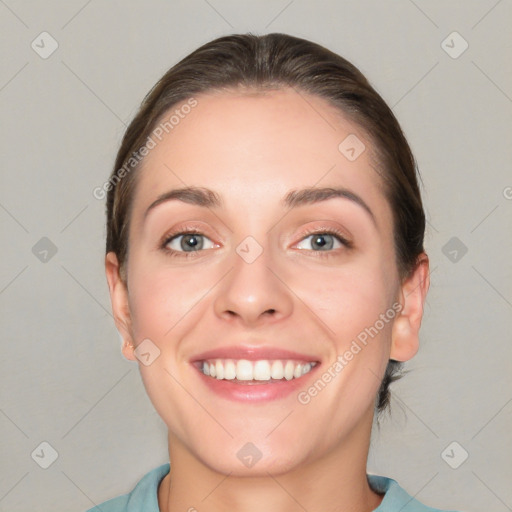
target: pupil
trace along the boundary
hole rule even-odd
[[[317,235],[313,240],[313,244],[315,247],[315,245],[321,248],[327,247],[331,248],[332,244],[332,240],[330,244],[326,241],[326,237],[331,236],[329,235]]]
[[[182,240],[182,249],[192,248],[196,248],[201,246],[202,245],[198,239],[198,236],[194,234],[189,234],[191,235],[185,235]]]

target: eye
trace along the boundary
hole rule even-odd
[[[328,231],[324,232],[320,231],[307,236],[296,246],[298,247],[296,248],[323,252],[344,247],[351,247],[351,245],[340,233]]]
[[[172,236],[168,237],[164,243],[164,247],[171,252],[195,252],[200,250],[213,248],[215,245],[211,240],[204,235],[194,232],[182,232],[184,233],[179,233]]]

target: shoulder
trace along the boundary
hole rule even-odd
[[[170,467],[169,463],[160,466],[150,471],[141,479],[130,493],[113,498],[87,510],[87,512],[134,512],[142,510],[146,512],[159,512],[157,490],[158,492],[158,486],[161,481],[169,471]]]
[[[367,475],[370,486],[374,491],[385,494],[380,506],[373,512],[448,512],[438,509],[429,507],[421,503],[411,496],[394,480],[386,477],[374,475]]]

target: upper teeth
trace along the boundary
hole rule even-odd
[[[309,372],[316,362],[298,362],[290,360],[260,360],[254,361],[246,360],[216,359],[202,362],[202,372],[206,375],[220,379],[232,380],[235,379],[246,381],[255,380],[263,381],[273,379],[284,379],[289,380],[300,377]]]

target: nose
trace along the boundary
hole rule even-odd
[[[215,300],[214,307],[216,315],[226,321],[239,323],[248,327],[256,327],[270,321],[277,322],[290,316],[293,310],[293,294],[286,284],[277,267],[271,260],[270,256],[265,250],[255,261],[249,262],[245,260],[236,253],[233,256],[233,268],[221,282]]]

